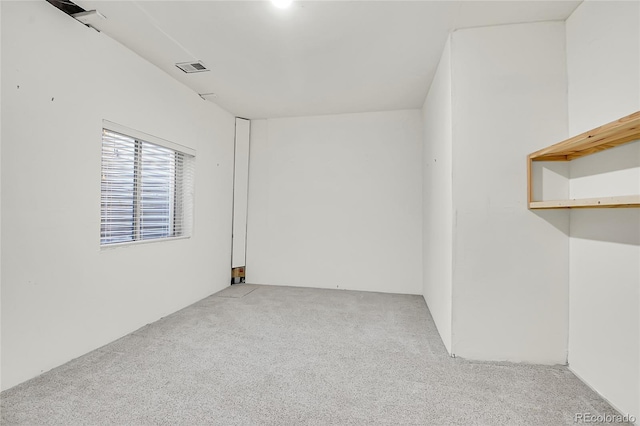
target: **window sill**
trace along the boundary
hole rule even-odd
[[[154,243],[166,242],[180,240],[190,239],[192,236],[178,236],[180,237],[175,237],[161,238],[133,241],[118,243],[108,244],[99,246],[101,251],[105,250],[142,245]]]

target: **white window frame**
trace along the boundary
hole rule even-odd
[[[142,142],[146,142],[184,154],[193,157],[194,166],[194,173],[192,185],[193,194],[191,198],[191,218],[189,218],[191,226],[191,232],[187,235],[135,240],[115,243],[102,244],[102,210],[100,213],[100,229],[98,241],[102,250],[121,247],[126,247],[143,244],[163,242],[190,239],[193,234],[195,210],[195,168],[196,150],[189,147],[166,140],[119,124],[108,120],[103,120],[102,129],[120,134]],[[103,142],[103,138],[101,135],[100,142],[101,149]],[[101,170],[102,168],[102,159],[101,161]]]

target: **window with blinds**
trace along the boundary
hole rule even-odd
[[[101,225],[100,238],[101,246],[146,240],[186,237],[191,235],[192,210],[193,206],[193,182],[194,156],[166,147],[103,128],[102,143],[101,214]]]

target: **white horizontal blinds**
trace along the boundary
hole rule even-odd
[[[176,153],[172,150],[145,142],[141,143],[140,165],[140,225],[141,239],[164,238],[174,236],[174,211],[176,188]]]
[[[193,156],[105,129],[103,133],[103,163],[101,244],[108,244],[183,236],[189,236],[191,230],[193,179]]]
[[[101,191],[101,244],[121,243],[135,240],[135,231],[136,189],[135,180],[136,146],[136,141],[126,136],[104,130],[102,141],[102,168]]]
[[[173,200],[173,210],[174,208],[173,222],[174,234],[177,236],[191,236],[193,225],[194,186],[195,157],[181,152],[175,152],[174,160],[176,173]]]

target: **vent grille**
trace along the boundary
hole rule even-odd
[[[199,61],[195,62],[190,62],[176,63],[175,65],[184,72],[187,73],[194,73],[208,71],[210,70],[201,62]]]

